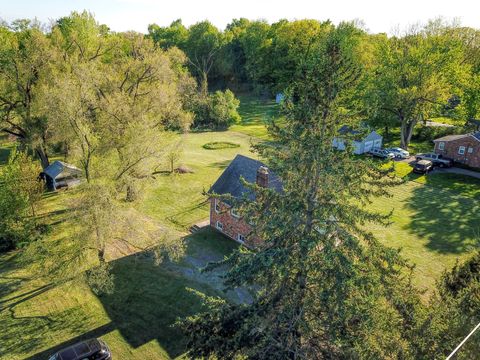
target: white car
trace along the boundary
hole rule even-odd
[[[406,159],[410,157],[410,153],[407,151],[401,148],[396,147],[398,148],[393,148],[385,149],[388,151],[394,154],[396,159],[397,158],[402,159]]]

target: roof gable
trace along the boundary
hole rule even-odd
[[[212,186],[208,193],[214,193],[220,195],[229,194],[234,197],[239,198],[246,195],[251,199],[255,199],[255,194],[249,188],[245,187],[241,181],[242,176],[248,183],[255,183],[258,168],[266,165],[260,161],[238,154]],[[276,174],[269,170],[269,188],[279,191],[282,191],[282,183],[280,179]]]
[[[50,178],[55,179],[62,176],[73,175],[81,175],[82,171],[78,168],[73,165],[65,163],[61,161],[55,161],[42,171],[44,172],[43,173],[49,176]]]

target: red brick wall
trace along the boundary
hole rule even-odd
[[[253,248],[260,240],[251,234],[253,228],[241,218],[237,218],[231,214],[231,207],[218,199],[210,198],[210,225],[214,228],[236,241],[238,241],[238,234],[242,234],[246,238],[245,245],[248,247]],[[223,224],[223,230],[219,230],[217,227],[217,221]],[[215,209],[215,199],[220,208],[218,212]]]
[[[464,138],[450,141],[444,143],[444,150],[439,150],[439,145],[441,141],[436,141],[434,151],[437,154],[441,154],[446,157],[451,158],[456,162],[464,164],[474,168],[480,168],[480,141],[476,140],[473,136],[469,136]],[[460,154],[458,153],[460,145],[465,147],[465,154]],[[468,152],[468,148],[472,148],[474,152],[470,153]]]

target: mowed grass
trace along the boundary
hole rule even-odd
[[[240,132],[256,138],[266,140],[270,139],[266,126],[271,119],[281,122],[281,120],[279,116],[280,106],[276,104],[274,99],[260,99],[250,95],[241,95],[237,97],[241,100],[238,112],[241,116],[241,122],[230,127],[230,131]]]

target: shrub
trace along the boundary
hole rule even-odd
[[[22,246],[26,243],[36,239],[40,233],[34,219],[35,215],[35,205],[40,198],[43,188],[42,184],[38,180],[39,168],[27,154],[13,149],[10,155],[8,163],[0,173],[0,252],[7,251]]]
[[[437,126],[439,127],[433,126],[420,126],[415,129],[412,138],[416,140],[421,142],[426,141],[433,141],[434,139],[449,135],[460,134],[464,133],[466,130],[461,127],[445,127]]]
[[[196,128],[206,127],[212,129],[226,129],[233,124],[240,121],[241,118],[237,110],[239,106],[240,102],[230,90],[224,91],[226,92],[218,91],[206,97],[198,96],[191,103],[191,111],[195,114],[193,126]]]
[[[227,142],[211,142],[203,145],[203,148],[209,150],[216,150],[230,148],[236,148],[240,147],[240,145],[235,143]]]

